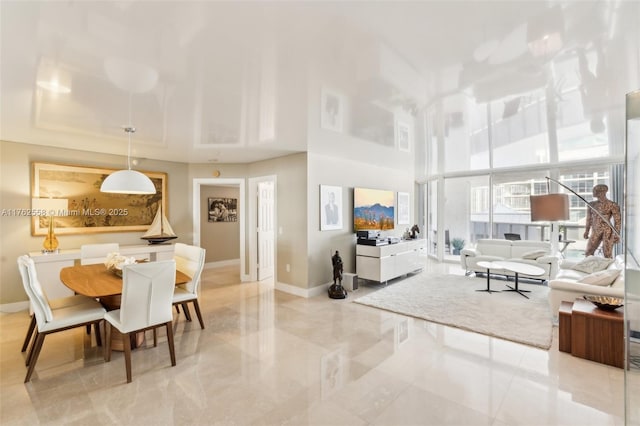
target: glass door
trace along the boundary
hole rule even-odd
[[[638,258],[640,251],[640,218],[638,214],[640,209],[640,90],[626,95],[626,199],[624,204],[625,218],[625,307],[624,307],[627,342],[626,350],[628,367],[625,371],[625,424],[632,425],[640,424],[640,366],[640,266],[638,262]]]

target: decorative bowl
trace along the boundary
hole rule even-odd
[[[620,298],[614,297],[604,296],[600,296],[585,295],[583,298],[597,306],[598,308],[603,310],[612,311],[620,307],[624,306],[624,300]]]

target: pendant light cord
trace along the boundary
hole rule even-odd
[[[135,132],[135,128],[131,125],[132,119],[132,94],[130,91],[129,95],[129,99],[128,124],[124,129],[128,134],[128,142],[127,163],[128,169],[131,170],[131,133]]]

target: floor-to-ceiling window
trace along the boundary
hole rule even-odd
[[[452,241],[457,238],[465,240],[465,245],[473,245],[479,238],[504,238],[506,234],[513,238],[548,240],[552,237],[550,223],[530,222],[529,195],[565,190],[554,186],[548,188],[546,176],[556,179],[578,192],[586,201],[592,201],[592,186],[603,183],[610,187],[609,198],[621,204],[622,188],[622,152],[617,146],[616,129],[611,124],[622,111],[622,106],[612,102],[608,93],[604,94],[602,108],[595,108],[593,97],[598,93],[604,93],[602,85],[606,75],[601,66],[606,59],[601,46],[592,45],[567,52],[550,61],[545,72],[514,90],[497,91],[493,96],[476,96],[470,91],[444,97],[426,110],[427,136],[427,154],[425,175],[429,186],[427,224],[431,240],[429,253],[442,258],[453,258]],[[583,254],[586,243],[583,237],[586,206],[578,197],[570,195],[570,218],[560,225],[561,248],[568,255],[578,256]]]

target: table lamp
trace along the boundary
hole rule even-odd
[[[32,201],[32,209],[41,211],[47,214],[49,219],[47,236],[44,239],[42,253],[54,253],[58,251],[58,246],[59,244],[54,232],[54,217],[59,216],[64,216],[67,214],[68,204],[68,199],[41,198],[34,198]]]

